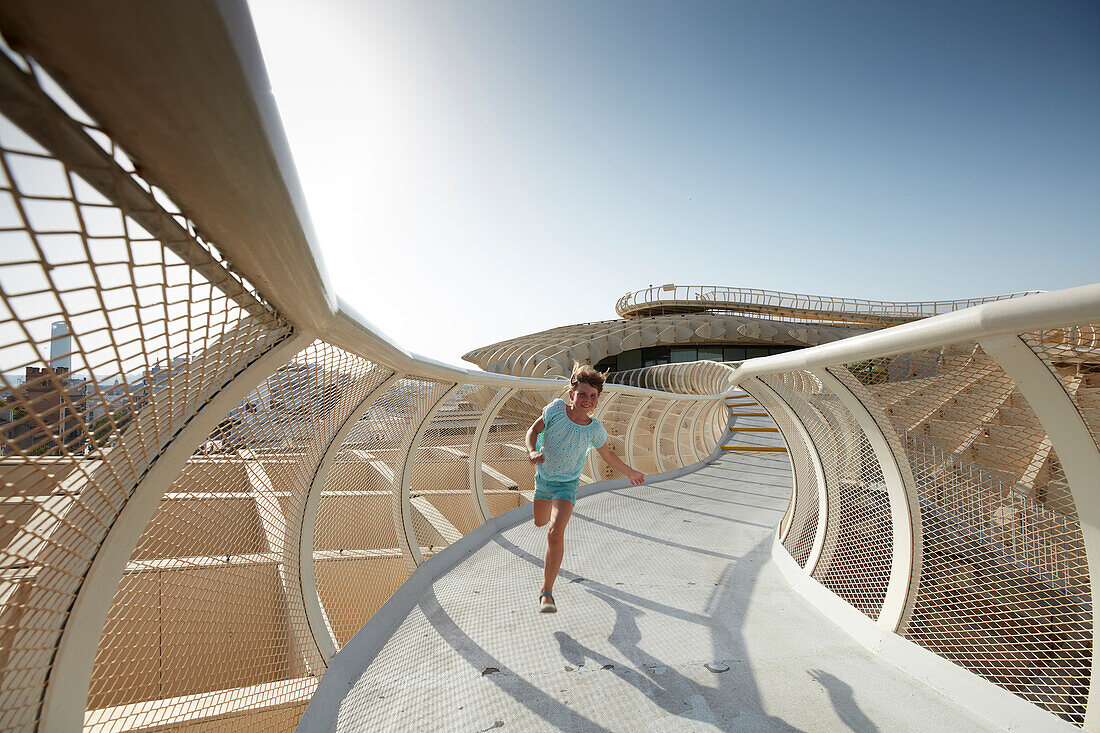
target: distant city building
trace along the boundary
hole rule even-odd
[[[83,448],[86,441],[83,418],[86,398],[86,380],[69,378],[67,369],[60,367],[50,369],[27,367],[24,381],[10,405],[5,405],[7,422],[4,433],[20,452],[35,454],[53,454],[62,445],[70,452],[76,452]]]
[[[71,371],[71,335],[66,321],[58,321],[51,324],[50,358],[49,365],[56,370],[62,369],[66,371]]]

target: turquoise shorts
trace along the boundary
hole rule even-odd
[[[547,480],[536,474],[535,480],[536,488],[534,496],[535,500],[542,499],[546,500],[557,499],[563,499],[575,504],[576,496],[579,484],[579,480],[560,482]]]

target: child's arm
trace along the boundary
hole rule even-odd
[[[613,452],[609,444],[605,442],[597,451],[602,458],[612,467],[629,478],[632,485],[641,485],[644,481],[644,474],[636,470],[629,466]]]
[[[545,429],[545,425],[541,416],[531,426],[526,434],[525,442],[528,453],[528,460],[533,464],[537,465],[545,462],[545,456],[540,452],[536,450],[536,446],[537,436]]]

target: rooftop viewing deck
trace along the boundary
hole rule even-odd
[[[670,283],[628,293],[618,299],[616,312],[624,318],[683,313],[712,312],[739,314],[761,314],[780,318],[785,321],[859,325],[885,327],[960,310],[984,303],[1026,296],[1038,291],[1029,291],[984,297],[942,301],[901,302],[843,298],[768,290],[707,285],[678,285]]]

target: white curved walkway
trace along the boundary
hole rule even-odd
[[[480,731],[730,731],[867,731],[994,730],[952,701],[870,654],[793,591],[770,559],[772,533],[786,505],[792,479],[786,455],[730,455],[692,474],[642,487],[611,490],[580,500],[568,529],[563,573],[554,592],[561,611],[550,616],[536,613],[545,535],[528,521],[493,538],[431,586],[363,672],[344,682],[327,678],[328,710],[312,704],[299,729],[329,729],[334,717],[339,730]]]

